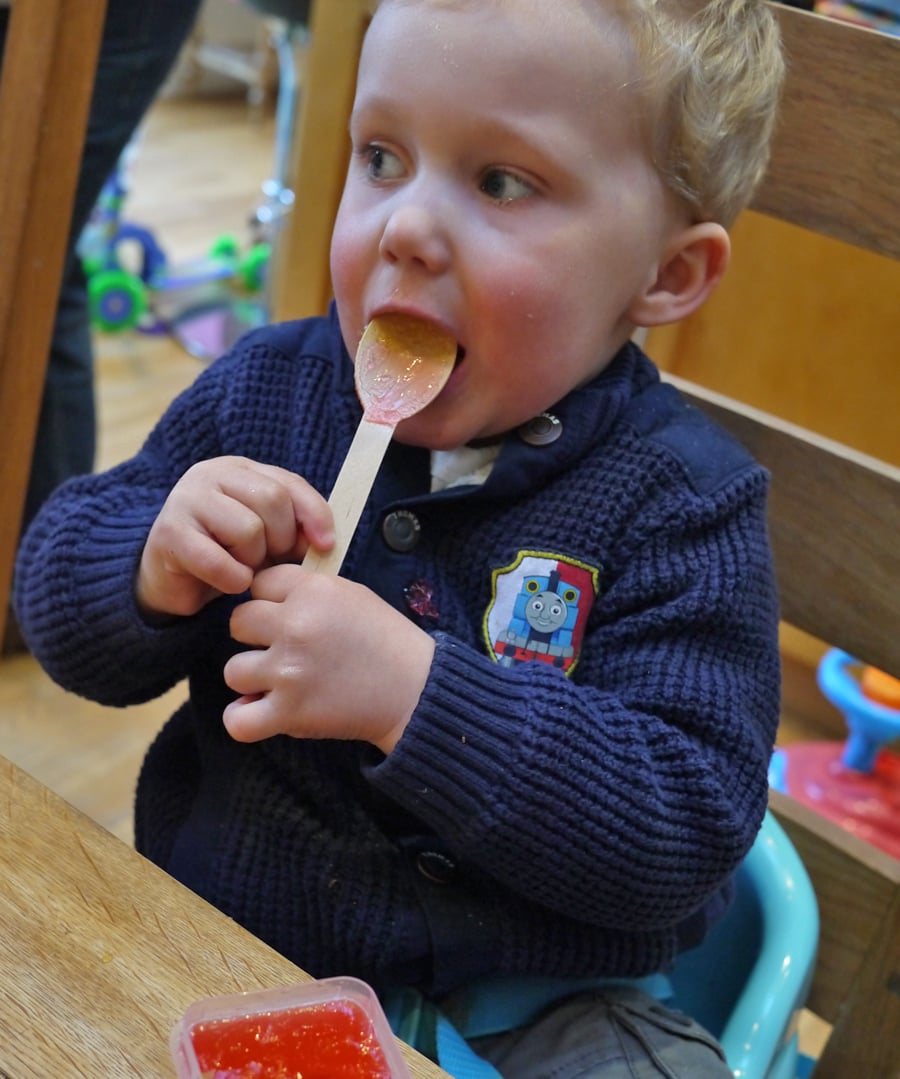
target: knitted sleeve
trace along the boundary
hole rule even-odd
[[[214,415],[222,384],[211,369],[173,405],[136,457],[102,474],[80,477],[62,486],[43,507],[23,539],[17,559],[15,594],[18,617],[32,652],[51,677],[67,689],[106,704],[123,705],[153,698],[184,677],[192,639],[204,617],[174,621],[164,631],[147,626],[136,607],[133,584],[146,536],[173,484],[194,461],[221,453],[210,417]]]
[[[778,714],[777,614],[764,517],[765,476],[754,468],[717,491],[676,502],[649,527],[642,523],[624,532],[612,553],[606,591],[597,603],[578,670],[571,680],[543,662],[501,668],[477,648],[440,634],[431,676],[410,726],[390,757],[372,769],[372,781],[426,822],[464,862],[553,911],[595,925],[626,930],[672,926],[699,909],[724,884],[751,845],[766,806],[766,772]]]
[[[124,705],[152,699],[184,678],[198,650],[207,646],[214,632],[227,636],[226,622],[233,599],[216,601],[194,617],[173,620],[162,629],[145,623],[135,603],[134,581],[147,533],[174,484],[194,462],[225,454],[236,454],[290,467],[290,445],[298,422],[290,404],[298,394],[310,397],[302,383],[305,378],[323,398],[332,385],[322,372],[329,363],[327,341],[297,362],[305,337],[292,324],[284,329],[249,335],[230,353],[203,371],[195,382],[171,404],[136,456],[104,473],[80,477],[62,486],[41,510],[24,537],[17,560],[15,600],[20,623],[33,654],[55,681],[72,691],[105,704]],[[311,320],[313,341],[326,337],[317,320]]]

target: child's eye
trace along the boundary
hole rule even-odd
[[[531,184],[516,174],[500,168],[488,170],[481,179],[480,190],[491,199],[500,203],[506,203],[525,198],[533,194],[534,189]]]
[[[391,180],[399,178],[403,173],[403,166],[398,157],[390,151],[380,146],[374,145],[367,145],[361,149],[361,155],[366,162],[367,173],[372,180]]]

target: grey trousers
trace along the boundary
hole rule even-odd
[[[702,1027],[684,1014],[672,1011],[651,997],[631,988],[613,988],[580,993],[547,1009],[535,1022],[517,1030],[473,1039],[469,1042],[476,1053],[494,1065],[504,1079],[691,1079],[732,1079],[733,1075],[716,1040]]]

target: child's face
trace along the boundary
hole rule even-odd
[[[662,251],[677,214],[648,157],[636,93],[624,85],[635,78],[624,32],[607,17],[568,0],[550,5],[544,0],[387,0],[374,19],[363,49],[351,126],[353,155],[332,243],[332,275],[344,339],[352,356],[366,322],[383,311],[400,310],[428,317],[458,338],[461,357],[444,391],[423,412],[399,425],[399,441],[443,450],[510,430],[551,406],[606,365],[635,327],[628,314],[636,297],[653,286]]]

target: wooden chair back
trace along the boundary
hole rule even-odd
[[[314,0],[309,21],[310,38],[300,115],[290,168],[291,185],[298,197],[275,247],[271,291],[272,313],[277,321],[324,313],[332,294],[329,265],[330,241],[350,154],[348,121],[352,106],[360,49],[376,0]]]
[[[12,5],[0,74],[0,379],[0,629],[2,639],[14,561],[66,245],[107,0],[43,0]]]
[[[732,431],[772,473],[770,522],[785,620],[865,661],[900,677],[900,470],[723,396],[673,378],[694,401]],[[791,8],[778,8],[789,62],[784,104],[770,168],[754,208],[800,226],[896,258],[900,255],[900,39]],[[843,1079],[847,1076],[900,1076],[900,863],[791,799],[773,792],[769,803],[798,850],[810,874],[820,906],[822,929],[810,1008],[834,1027],[815,1070],[816,1079]],[[871,399],[900,414],[900,401],[880,401],[876,386]],[[884,341],[896,357],[900,342]]]

